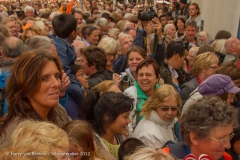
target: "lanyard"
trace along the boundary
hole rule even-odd
[[[190,148],[186,145],[186,147],[185,145],[187,155],[190,154],[191,154]]]

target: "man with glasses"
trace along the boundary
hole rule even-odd
[[[227,39],[225,43],[225,47],[227,54],[223,62],[224,63],[228,62],[232,62],[232,61],[236,60],[240,53],[240,40],[237,38],[231,38]]]

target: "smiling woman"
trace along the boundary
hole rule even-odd
[[[13,130],[18,124],[18,123],[24,119],[30,119],[44,121],[51,121],[60,126],[64,125],[69,119],[62,107],[58,106],[61,83],[62,71],[61,73],[62,68],[59,59],[55,56],[51,54],[44,51],[32,51],[23,54],[15,63],[10,71],[11,75],[8,81],[6,89],[6,96],[8,104],[8,115],[1,119],[0,120],[1,127],[0,132],[0,141],[1,147],[7,146],[11,136]]]
[[[160,74],[159,67],[156,61],[151,58],[147,58],[145,59],[139,63],[136,69],[137,79],[138,80],[134,82],[134,85],[125,90],[124,93],[125,94],[134,99],[134,108],[131,113],[129,117],[133,120],[130,124],[129,129],[130,134],[131,134],[139,121],[140,119],[141,121],[142,116],[140,116],[140,113],[142,109],[142,106],[146,100],[150,97],[151,97],[154,92],[158,87],[158,83],[160,78]]]

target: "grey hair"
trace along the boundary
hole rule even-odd
[[[109,54],[117,53],[117,41],[115,39],[108,37],[107,37],[103,39],[99,42],[98,47],[103,48],[101,49],[105,50],[106,53]]]
[[[8,57],[13,57],[11,58],[17,57],[21,55],[22,49],[24,45],[23,41],[13,36],[7,38],[3,41],[2,46],[2,50],[5,56]]]
[[[124,20],[130,20],[133,15],[134,14],[128,13],[127,12],[124,16]]]
[[[28,39],[27,40],[25,43],[25,45],[27,45],[29,49],[33,50],[34,49],[44,48],[46,50],[51,51],[51,46],[53,43],[51,39],[45,36],[34,36]]]
[[[164,28],[164,33],[167,34],[166,32],[170,29],[171,25],[172,26],[176,27],[172,24],[167,24]]]
[[[186,21],[185,24],[185,28],[189,27],[187,26],[195,27],[196,29],[196,31],[198,31],[198,27],[196,22],[193,20],[188,20],[190,21]]]
[[[29,7],[28,5],[24,7],[24,13],[28,11],[26,10],[32,10],[34,13],[34,8],[30,6]]]
[[[218,97],[214,96],[206,96],[199,100],[195,103],[191,105],[185,114],[183,114],[180,120],[180,128],[183,140],[183,142],[187,144],[187,145],[191,145],[190,134],[191,133],[195,133],[198,139],[204,139],[208,138],[210,133],[213,128],[217,127],[228,126],[229,124],[233,124],[233,128],[238,126],[236,110],[235,108],[223,101]]]
[[[61,12],[59,11],[55,11],[51,13],[49,17],[51,21],[57,16],[61,14]]]
[[[98,30],[98,27],[94,25],[90,24],[85,26],[82,28],[82,34],[83,38],[87,38],[85,37],[91,35],[92,31],[97,30]]]
[[[106,18],[100,18],[95,22],[102,27],[104,27],[108,21],[107,20]]]

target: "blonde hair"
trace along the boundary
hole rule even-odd
[[[115,85],[115,82],[112,80],[105,80],[103,81],[91,89],[92,90],[96,90],[104,93],[107,92],[112,85]]]
[[[22,35],[22,40],[25,42],[27,40],[27,36],[26,35],[28,31],[34,31],[37,35],[46,36],[46,35],[45,31],[36,26],[33,26],[33,25],[29,27],[25,29],[25,30]]]
[[[177,101],[177,106],[180,107],[182,103],[182,101],[179,94],[172,85],[167,84],[163,84],[163,85],[159,87],[149,99],[143,104],[142,109],[142,113],[147,119],[150,115],[151,111],[157,108],[162,105],[165,101],[165,98],[171,96],[175,97]],[[178,115],[180,115],[180,113],[178,110]]]
[[[49,122],[45,122],[37,121],[26,120],[18,125],[18,126],[15,130],[12,135],[12,139],[10,145],[10,146],[15,147],[26,146],[30,146],[37,150],[41,150],[43,148],[50,153],[52,149],[58,148],[63,150],[64,151],[68,151],[68,148],[69,144],[67,134],[60,128],[54,124]]]
[[[213,63],[218,63],[219,61],[219,60],[215,53],[210,52],[207,52],[203,53],[197,56],[194,60],[191,71],[196,77],[202,70],[202,69],[206,69],[210,67]]]
[[[214,42],[209,46],[213,47],[216,52],[220,52],[221,53],[226,54],[225,43],[226,43],[226,39],[216,39],[218,40],[214,40]]]
[[[117,41],[117,49],[121,49],[120,46],[121,48],[120,44],[120,40],[126,38],[131,38],[129,39],[133,40],[133,37],[131,35],[121,32],[119,35],[119,37]]]
[[[200,47],[194,46],[190,48],[189,52],[190,54],[190,52],[194,54],[193,55],[194,59],[197,55],[197,53]]]
[[[174,158],[170,155],[166,153],[165,153],[162,151],[156,150],[152,148],[148,147],[141,147],[139,148],[132,154],[124,157],[124,160],[174,160]]]
[[[108,37],[107,37],[103,39],[99,42],[98,47],[102,48],[107,54],[114,54],[112,53],[116,54],[117,52],[117,41],[115,39]]]
[[[202,45],[209,45],[210,40],[209,35],[206,31],[202,31],[198,33],[198,36],[204,36],[206,40],[205,42],[206,43]]]
[[[121,33],[124,29],[124,27],[126,22],[122,20],[117,23],[117,27]]]

